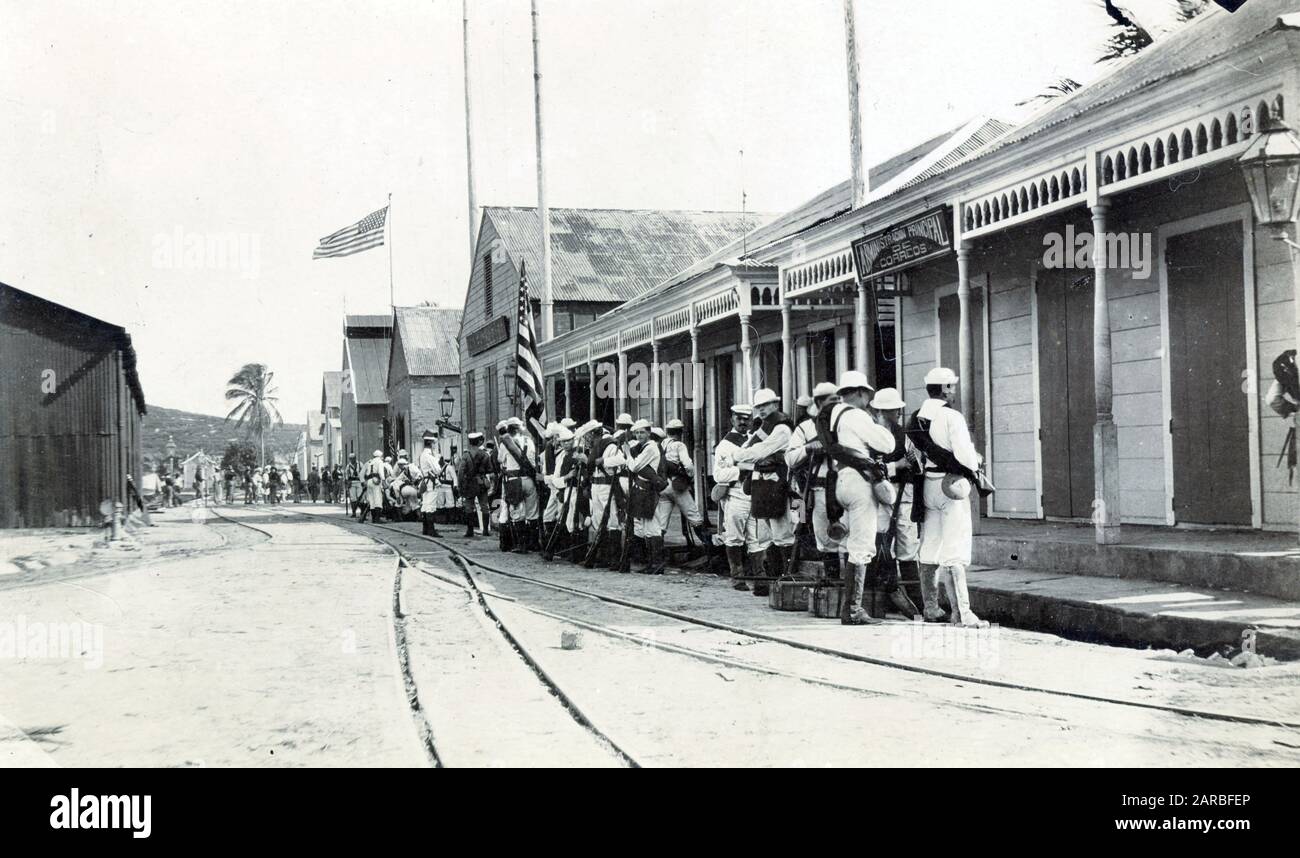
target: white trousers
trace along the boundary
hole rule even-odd
[[[509,505],[509,520],[513,522],[524,521],[532,521],[536,519],[538,514],[538,498],[536,486],[532,478],[525,476],[521,478],[524,495],[524,499],[521,503]]]
[[[920,539],[917,524],[911,520],[914,488],[911,483],[905,483],[900,486],[894,486],[902,493],[902,500],[899,505],[898,524],[893,547],[895,558],[900,561],[912,561],[917,559],[920,547]],[[878,504],[878,518],[877,533],[888,533],[892,512],[892,507]]]
[[[750,498],[742,493],[734,486],[725,501],[722,514],[724,527],[723,538],[723,543],[728,546],[744,546],[746,542],[746,534],[750,518]]]
[[[671,486],[659,495],[656,508],[655,517],[661,532],[666,532],[672,512],[674,507],[680,510],[682,517],[692,526],[701,524],[703,520],[693,496],[688,492],[673,492]]]
[[[594,530],[599,527],[606,506],[610,506],[606,527],[606,531],[619,531],[620,527],[617,505],[613,503],[612,492],[612,486],[608,484],[593,484],[591,488],[591,528]]]
[[[921,529],[921,540],[919,558],[921,563],[942,566],[960,565],[966,567],[971,564],[972,548],[972,523],[969,497],[958,500],[947,497],[942,490],[942,474],[927,474],[924,487],[925,520]]]
[[[817,546],[819,551],[825,553],[838,552],[842,550],[842,541],[833,539],[828,535],[829,521],[827,514],[826,497],[826,489],[814,487],[812,491],[811,499],[813,504],[812,525]]]
[[[849,564],[868,564],[874,556],[878,521],[877,504],[871,486],[857,471],[846,469],[838,472],[837,498],[844,509],[843,521],[849,532],[843,546],[847,552]]]

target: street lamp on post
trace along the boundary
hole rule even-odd
[[[1296,222],[1300,202],[1300,136],[1278,118],[1270,115],[1255,139],[1239,159],[1257,222],[1275,229],[1275,238],[1286,243],[1294,249],[1300,249],[1300,245],[1286,236],[1286,225]]]
[[[438,401],[441,409],[441,415],[444,420],[449,420],[453,417],[454,398],[450,390],[449,386],[445,386],[442,395]]]
[[[1264,120],[1262,128],[1238,161],[1243,172],[1256,221],[1274,230],[1274,238],[1288,245],[1291,249],[1293,288],[1296,309],[1300,312],[1300,273],[1295,262],[1295,250],[1300,249],[1300,244],[1288,236],[1288,225],[1294,224],[1300,211],[1300,136],[1277,117],[1270,115]],[[1300,328],[1295,338],[1300,345]]]

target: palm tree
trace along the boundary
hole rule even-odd
[[[243,365],[228,382],[225,399],[238,402],[225,419],[235,421],[236,428],[244,427],[248,435],[256,434],[259,439],[261,454],[261,465],[265,465],[265,431],[284,422],[275,404],[278,400],[277,389],[272,382],[274,374],[264,364],[251,363]]]

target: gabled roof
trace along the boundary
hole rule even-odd
[[[1175,29],[1135,55],[1115,63],[1103,76],[1069,95],[1050,102],[1011,132],[975,156],[979,157],[1007,145],[1021,141],[1047,129],[1072,120],[1091,110],[1116,101],[1149,85],[1185,74],[1205,66],[1216,58],[1252,41],[1279,26],[1286,26],[1278,17],[1300,10],[1300,0],[1250,0],[1232,14],[1213,3],[1191,21]]]
[[[623,302],[770,219],[771,215],[731,212],[550,208],[552,283],[554,299],[561,301]],[[535,207],[489,207],[484,207],[484,221],[490,221],[515,265],[526,262],[532,297],[541,299],[540,266],[541,229]]]
[[[387,371],[392,342],[390,337],[362,337],[350,336],[344,339],[347,358],[347,365],[351,373],[351,388],[357,406],[382,405],[388,402],[386,387]]]
[[[408,376],[459,375],[458,337],[462,313],[461,309],[448,309],[429,306],[395,307],[395,339],[400,345]]]
[[[132,394],[138,414],[147,414],[146,402],[138,376],[136,355],[130,336],[123,327],[112,324],[0,282],[0,317],[17,327],[22,327],[54,340],[68,343],[74,347],[88,347],[87,339],[97,338],[120,351],[127,385]]]
[[[323,375],[321,408],[322,412],[328,413],[329,409],[341,407],[342,398],[343,376],[343,371],[325,371]]]
[[[640,296],[627,302],[628,307],[658,299],[664,292],[725,262],[747,256],[770,244],[846,214],[852,210],[851,182],[846,180],[712,253],[697,260],[665,281],[656,283]],[[868,167],[869,201],[919,181],[925,176],[942,171],[941,164],[951,164],[996,139],[1013,126],[990,117],[977,117],[957,127],[911,147],[877,164]]]

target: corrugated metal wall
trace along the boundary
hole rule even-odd
[[[0,528],[96,525],[100,523],[99,504],[106,499],[126,500],[125,474],[132,473],[138,485],[140,474],[139,417],[124,377],[121,355],[111,337],[92,335],[83,329],[61,341],[22,328],[22,319],[0,320],[0,364],[7,369],[0,376],[0,501]],[[42,391],[52,383],[56,386],[53,394]]]

